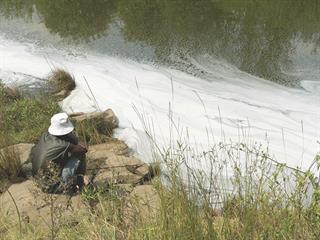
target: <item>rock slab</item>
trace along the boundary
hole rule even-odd
[[[91,129],[93,125],[99,134],[103,134],[109,136],[112,134],[113,129],[117,128],[119,123],[118,119],[112,110],[113,109],[107,109],[106,111],[100,112],[96,112],[88,113],[72,117],[71,119],[77,124],[75,125],[81,125],[85,128]]]
[[[21,220],[34,225],[39,225],[50,228],[50,217],[58,218],[63,215],[64,217],[70,215],[73,211],[81,209],[84,210],[86,209],[81,200],[79,195],[77,196],[71,197],[63,195],[52,195],[43,193],[37,188],[32,180],[28,180],[21,183],[13,184],[5,193],[0,196],[0,214],[8,218],[13,221],[18,220],[20,215]],[[58,212],[61,211],[61,216]]]
[[[135,185],[144,183],[142,182],[151,178],[151,174],[149,166],[140,160],[134,157],[129,157],[128,151],[128,147],[121,141],[117,140],[112,142],[91,146],[87,155],[87,161],[88,171],[92,176],[92,180],[93,184],[100,187],[103,186],[108,186],[111,184],[131,184]]]

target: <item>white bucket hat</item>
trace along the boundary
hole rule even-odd
[[[51,119],[51,124],[49,128],[48,127],[48,131],[51,135],[58,136],[62,136],[67,134],[73,131],[74,130],[74,126],[73,125],[70,121],[67,114],[65,113],[60,113],[53,115]]]

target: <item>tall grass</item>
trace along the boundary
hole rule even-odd
[[[89,205],[85,212],[78,211],[67,221],[61,223],[55,239],[224,239],[320,239],[320,189],[317,180],[311,171],[304,173],[299,170],[289,170],[282,164],[275,165],[269,161],[267,152],[259,147],[250,147],[243,144],[221,144],[198,156],[192,149],[182,145],[175,149],[167,149],[159,154],[163,163],[162,167],[163,175],[154,179],[151,184],[155,190],[157,201],[156,205],[146,202],[140,203],[121,192],[117,186],[110,186],[108,191],[91,188],[87,188],[82,194],[83,201]],[[222,179],[219,170],[214,168],[215,164],[222,160],[231,167],[234,173],[228,177],[233,186],[228,190],[222,188],[229,179]],[[209,171],[197,170],[189,168],[190,162],[186,160],[191,154],[195,161],[204,155],[207,160],[211,159]],[[26,227],[24,235],[27,239],[41,239],[45,234],[38,238],[34,237],[33,232]],[[241,154],[247,161],[244,167],[237,161]],[[11,224],[9,232],[15,232],[19,230]]]
[[[12,147],[7,147],[5,148],[0,150],[0,179],[5,179],[12,180],[16,178],[20,172],[21,166],[19,155],[16,153],[14,148]],[[2,142],[7,139],[4,136],[0,134],[0,138],[1,138],[0,142]],[[8,144],[7,140],[5,143],[0,143],[0,145]]]
[[[214,158],[214,162],[207,162],[208,165],[224,161],[231,164],[234,173],[230,178],[232,185],[230,191],[221,188],[221,181],[227,181],[227,179],[219,179],[221,175],[212,168],[208,171],[189,169],[187,161],[180,159],[187,159],[190,154],[188,147],[166,150],[162,156],[171,156],[163,158],[166,164],[167,184],[160,183],[156,188],[160,198],[159,210],[153,221],[146,221],[144,231],[136,232],[136,239],[318,239],[320,235],[320,218],[319,186],[317,180],[311,171],[304,173],[298,170],[287,170],[283,164],[275,165],[269,161],[266,152],[255,148],[249,150],[243,144],[225,145],[219,144],[218,150],[205,152],[206,160]],[[246,162],[246,167],[239,166],[239,158],[232,159],[243,152],[246,161],[250,159],[251,163]],[[187,174],[181,170],[186,165]],[[173,160],[174,155],[177,161]],[[226,160],[224,156],[229,156]]]

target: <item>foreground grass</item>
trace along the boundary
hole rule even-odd
[[[303,173],[298,170],[289,172],[282,164],[275,166],[267,161],[265,152],[250,154],[246,151],[247,157],[256,164],[247,169],[234,166],[235,175],[231,177],[234,187],[229,193],[219,187],[217,175],[210,175],[212,180],[211,185],[206,184],[206,173],[194,170],[187,170],[188,174],[180,170],[186,163],[183,159],[184,150],[171,150],[162,155],[163,165],[163,176],[155,178],[151,183],[157,197],[156,205],[146,202],[142,204],[119,191],[118,186],[111,186],[106,190],[87,188],[82,192],[81,197],[89,207],[81,209],[68,219],[60,220],[54,231],[54,237],[50,228],[45,229],[23,222],[22,231],[22,239],[150,239],[303,239],[320,239],[320,190],[317,180],[311,172]],[[0,232],[1,239],[16,239],[19,235],[19,229],[17,223],[9,223],[5,216],[0,216],[0,222],[3,222]],[[232,155],[232,151],[238,151],[237,145],[223,147]],[[223,154],[220,145],[219,150],[205,154]],[[271,172],[266,171],[273,167]]]

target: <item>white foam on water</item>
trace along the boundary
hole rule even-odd
[[[166,146],[172,137],[176,139],[179,134],[188,134],[190,143],[197,147],[208,147],[208,132],[213,135],[209,143],[217,142],[222,139],[236,141],[269,143],[269,150],[278,161],[286,163],[292,167],[300,166],[304,169],[308,168],[319,150],[320,130],[320,109],[319,82],[304,82],[305,88],[313,88],[310,92],[300,89],[292,89],[249,75],[226,63],[204,56],[192,60],[194,64],[204,69],[208,74],[206,79],[201,79],[177,70],[159,66],[154,66],[103,55],[90,55],[75,57],[54,49],[37,49],[34,45],[11,41],[0,37],[0,76],[11,73],[16,72],[43,78],[51,69],[45,57],[55,66],[64,68],[74,74],[78,87],[62,103],[63,109],[68,112],[75,111],[94,111],[97,107],[84,79],[86,78],[101,111],[111,107],[120,120],[120,125],[115,134],[118,138],[125,140],[138,156],[146,161],[150,161],[150,145],[145,134],[145,127],[141,119],[141,113],[146,124],[151,129],[155,139],[160,146]],[[169,106],[171,107],[175,126],[171,125]]]

